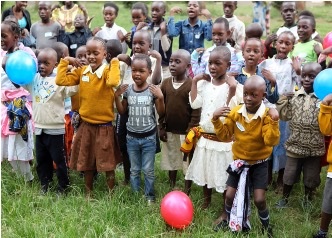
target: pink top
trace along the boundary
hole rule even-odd
[[[28,53],[32,56],[35,61],[36,65],[38,65],[38,62],[34,52],[33,52],[31,48],[27,47],[26,47],[20,42],[19,41],[18,46],[19,50],[22,50]],[[2,58],[6,55],[7,51],[3,51],[1,48],[1,56]]]

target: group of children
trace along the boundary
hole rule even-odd
[[[269,184],[272,170],[279,172],[277,182],[284,195],[276,207],[287,207],[292,186],[297,182],[302,171],[306,199],[311,200],[320,183],[321,159],[325,153],[324,136],[332,133],[331,108],[332,96],[328,95],[322,102],[313,93],[313,81],[325,65],[317,63],[318,56],[322,53],[321,43],[314,41],[315,21],[313,16],[304,15],[295,23],[296,10],[294,2],[283,2],[280,10],[286,24],[274,34],[269,36],[265,42],[261,41],[262,30],[258,24],[252,24],[246,27],[234,14],[237,2],[223,2],[224,15],[213,22],[209,10],[201,8],[201,2],[189,1],[187,9],[188,19],[175,23],[173,15],[182,11],[180,7],[172,7],[168,22],[164,18],[167,5],[163,2],[152,2],[151,22],[147,22],[148,9],[144,3],[135,3],[132,8],[133,29],[128,33],[114,23],[119,11],[115,3],[105,3],[103,10],[105,26],[92,32],[87,28],[87,18],[80,13],[75,17],[75,32],[65,33],[59,24],[50,20],[51,4],[40,1],[38,11],[42,21],[32,24],[31,32],[38,42],[35,53],[20,42],[20,27],[14,20],[6,19],[1,24],[2,57],[1,82],[2,120],[2,159],[7,158],[15,171],[22,173],[27,181],[32,181],[33,177],[29,163],[33,158],[33,148],[36,152],[37,172],[43,193],[48,192],[55,169],[58,180],[58,192],[62,194],[67,192],[70,183],[67,168],[83,172],[87,196],[91,196],[96,171],[106,173],[107,186],[112,191],[115,185],[115,170],[118,163],[123,162],[126,185],[130,181],[133,191],[139,192],[141,188],[141,170],[144,175],[144,194],[149,205],[155,202],[155,154],[159,152],[161,139],[161,169],[168,171],[171,189],[176,189],[177,171],[183,171],[185,175],[185,191],[189,196],[192,182],[203,187],[204,200],[202,210],[210,207],[212,188],[223,195],[223,204],[220,217],[215,221],[215,232],[230,226],[232,231],[250,230],[250,187],[263,228],[269,237],[273,237],[265,193]],[[16,50],[26,50],[38,63],[38,73],[31,84],[21,86],[11,82],[5,71],[6,59]],[[331,172],[329,167],[323,202],[321,227],[315,238],[326,237],[332,215]],[[65,103],[69,97],[71,125],[65,121]],[[66,125],[74,127],[73,145],[67,145],[68,129]],[[179,49],[172,53],[172,38],[179,36]],[[13,109],[18,109],[25,117],[18,119],[10,115]],[[23,127],[15,131],[12,126],[15,120],[21,120]],[[213,40],[213,46],[205,50],[203,40]],[[127,43],[132,50],[132,56],[125,55]],[[201,14],[207,18],[206,22],[199,20]],[[330,152],[327,161],[332,165]]]

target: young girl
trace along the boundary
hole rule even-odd
[[[70,168],[79,171],[84,171],[85,186],[88,198],[90,196],[93,188],[93,179],[94,171],[106,172],[107,185],[110,190],[114,189],[115,181],[115,170],[118,156],[115,152],[114,131],[112,123],[114,119],[114,109],[113,105],[114,99],[114,92],[113,87],[117,87],[120,83],[119,61],[115,57],[111,62],[110,66],[103,64],[106,54],[106,50],[105,41],[98,37],[93,37],[88,40],[86,47],[86,54],[89,65],[81,67],[81,65],[77,59],[71,57],[61,58],[56,79],[56,84],[65,86],[74,85],[79,85],[79,111],[81,119],[81,123],[78,129],[73,145],[70,163]],[[67,66],[70,64],[79,68],[67,73]]]
[[[233,78],[226,76],[227,69],[230,65],[231,53],[229,49],[225,46],[218,46],[210,53],[209,64],[209,71],[212,79],[206,74],[199,74],[193,78],[191,90],[189,98],[190,104],[193,109],[197,109],[201,107],[201,116],[199,124],[200,126],[201,136],[197,142],[193,157],[185,177],[186,180],[191,180],[199,186],[203,186],[204,198],[204,202],[201,208],[205,209],[210,205],[211,201],[212,188],[215,188],[218,192],[223,194],[226,189],[226,182],[227,176],[226,169],[232,160],[232,154],[231,150],[232,146],[231,142],[226,143],[219,141],[214,132],[214,128],[211,122],[213,112],[224,105],[228,105],[232,108],[242,102],[242,90],[243,86],[239,84]],[[222,220],[226,221],[226,214],[224,211]]]
[[[156,146],[156,138],[157,126],[155,117],[154,106],[155,106],[159,116],[163,116],[165,111],[163,95],[159,87],[155,85],[150,85],[147,83],[147,79],[152,72],[151,67],[152,64],[149,56],[142,54],[136,54],[131,64],[132,72],[132,77],[135,83],[130,85],[126,84],[122,85],[115,93],[115,100],[117,109],[120,114],[124,114],[128,111],[129,115],[127,125],[127,149],[131,165],[131,181],[132,189],[137,193],[140,189],[140,172],[143,170],[145,181],[145,196],[148,202],[151,203],[155,201],[155,195],[154,186],[155,180],[154,169],[154,165]],[[123,94],[123,100],[120,99],[121,94]]]
[[[6,61],[10,54],[17,50],[22,50],[29,53],[36,61],[37,66],[37,60],[32,50],[26,47],[21,43],[19,43],[20,33],[20,28],[17,22],[5,20],[1,25],[1,55],[2,59],[1,78],[1,136],[1,160],[8,159],[14,171],[20,173],[24,176],[25,181],[32,181],[34,177],[32,174],[29,162],[33,159],[33,150],[34,146],[33,137],[33,121],[31,118],[32,114],[31,99],[30,93],[22,87],[10,81],[10,80],[5,71]],[[23,100],[23,105],[25,106],[21,107],[26,109],[30,115],[30,119],[26,120],[24,123],[28,133],[16,132],[11,131],[9,127],[10,120],[7,114],[7,107],[8,107],[19,100]]]

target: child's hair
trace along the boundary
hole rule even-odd
[[[131,10],[137,9],[135,10],[141,10],[143,14],[146,18],[146,22],[150,22],[152,21],[150,17],[148,15],[149,10],[147,5],[145,3],[141,2],[137,2],[133,4]]]
[[[17,34],[19,39],[21,36],[21,30],[17,21],[16,19],[16,21],[12,20],[10,20],[6,17],[4,21],[1,23],[4,24],[9,25],[14,35]]]
[[[307,10],[302,10],[304,11],[301,11],[298,15],[299,18],[305,16],[309,16],[315,18],[314,14],[311,12]]]
[[[248,41],[254,40],[260,43],[261,47],[261,51],[263,54],[264,50],[264,46],[261,40],[257,38],[250,38],[248,39],[244,42],[243,49],[244,50],[246,46]]]
[[[248,38],[256,38],[261,39],[261,38],[263,34],[263,30],[260,24],[258,23],[252,23],[246,26],[245,31],[246,37],[251,36]]]
[[[115,57],[116,57],[120,54],[121,54],[123,49],[120,41],[116,39],[110,39],[112,40],[107,40],[105,45],[106,45],[107,56],[106,60],[109,61]]]
[[[85,48],[86,50],[86,45],[81,45],[83,46],[78,47],[76,51],[75,57],[77,57],[77,51],[78,53],[81,48]]]
[[[217,52],[221,57],[224,61],[230,62],[231,58],[231,53],[229,49],[227,48],[229,47],[223,46],[218,46],[214,48],[211,52],[212,53]]]
[[[296,2],[294,1],[285,1],[281,2],[280,6],[280,10],[281,10],[284,4],[287,3],[293,3],[295,6],[296,8]]]
[[[227,19],[222,17],[218,17],[220,18],[215,19],[214,24],[219,23],[223,23],[225,27],[226,30],[229,30],[229,23]]]
[[[281,35],[278,36],[278,40],[282,35],[289,35],[292,39],[292,43],[295,44],[296,39],[294,35],[291,31],[285,31],[279,34]]]
[[[136,54],[132,61],[132,65],[133,63],[133,62],[137,60],[146,61],[147,65],[147,67],[150,71],[152,68],[152,64],[151,60],[149,56],[145,54]]]
[[[90,37],[87,41],[87,42],[92,41],[97,41],[101,43],[103,48],[104,48],[105,52],[107,49],[106,48],[106,44],[105,40],[99,37],[93,36],[94,37]]]
[[[102,9],[105,9],[107,7],[111,7],[115,9],[116,15],[117,16],[119,11],[119,7],[113,2],[107,2],[104,4],[104,8]]]
[[[63,58],[65,54],[65,52],[68,52],[68,48],[67,45],[62,42],[55,42],[53,43],[51,48],[55,50],[57,54],[57,62],[59,63],[61,58]]]
[[[306,19],[304,20],[309,20],[312,27],[314,30],[316,27],[316,23],[315,18],[311,16],[303,15],[298,21],[302,20]]]
[[[140,32],[147,38],[149,44],[151,44],[151,35],[149,31],[144,29],[139,29],[141,30],[135,31],[137,32],[135,33]]]
[[[52,48],[42,48],[44,49],[40,49],[39,54],[43,52],[48,53],[46,54],[48,58],[54,58],[56,60],[58,57],[58,55],[56,51]]]
[[[237,7],[237,1],[231,1],[233,2],[235,7]]]

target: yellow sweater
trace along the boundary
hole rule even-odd
[[[253,119],[248,123],[243,115],[237,111],[244,105],[239,105],[232,109],[229,115],[225,119],[223,124],[220,119],[216,120],[212,120],[215,130],[215,132],[218,138],[223,141],[229,141],[234,136],[234,142],[232,148],[233,156],[234,160],[239,159],[247,161],[250,164],[255,164],[259,160],[263,160],[268,158],[272,152],[273,146],[278,144],[280,135],[279,128],[279,121],[274,121],[267,114],[269,108],[265,109],[264,117],[258,117],[257,119]]]
[[[120,82],[120,78],[119,61],[115,57],[111,62],[110,67],[106,66],[102,73],[102,77],[98,78],[97,74],[89,72],[82,74],[88,66],[84,66],[67,73],[67,67],[69,63],[67,60],[61,59],[61,60],[58,66],[58,70],[56,78],[56,84],[66,86],[75,85],[79,85],[79,106],[80,104],[79,112],[82,119],[87,122],[93,124],[101,124],[108,123],[114,120],[114,92],[113,87],[119,86]]]
[[[320,104],[320,110],[319,114],[318,119],[320,130],[324,135],[332,135],[332,106],[328,106],[326,105]],[[332,172],[332,144],[330,143],[327,156],[327,162],[329,163],[328,172]]]

